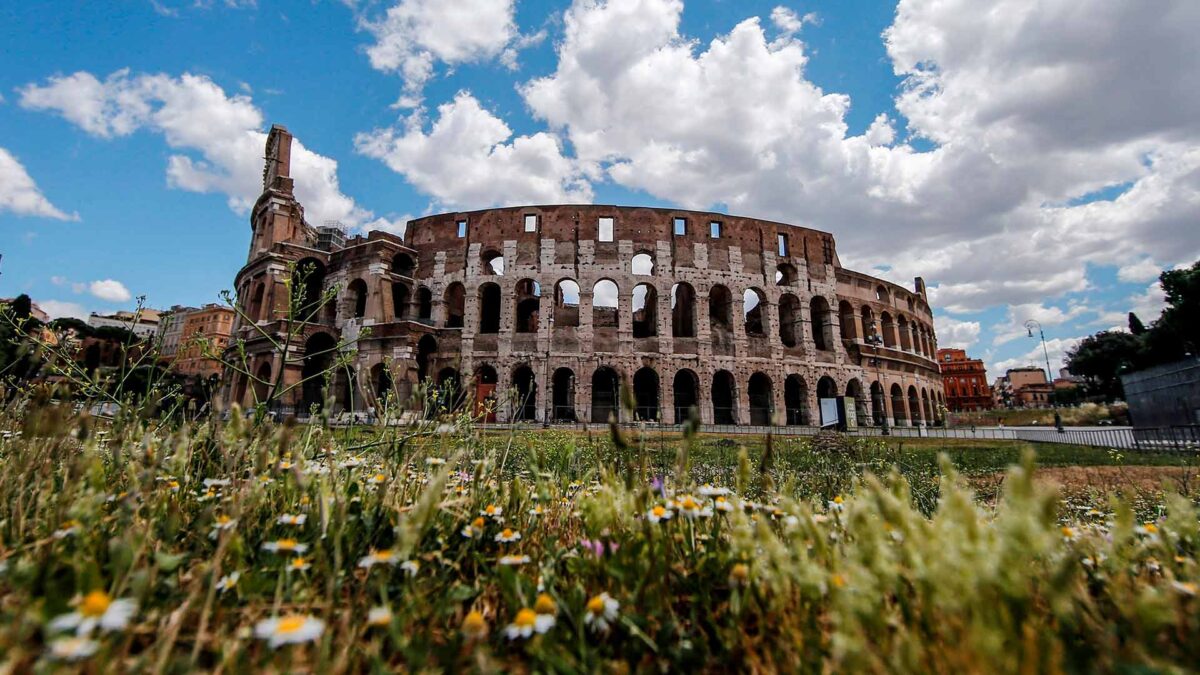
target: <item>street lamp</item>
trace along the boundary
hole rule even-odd
[[[890,435],[888,424],[888,418],[885,398],[887,394],[882,383],[881,361],[879,357],[879,346],[884,342],[878,332],[876,323],[872,321],[871,328],[871,334],[865,338],[865,343],[870,344],[873,348],[874,354],[870,364],[875,366],[877,371],[877,382],[879,383],[881,396],[879,402],[882,408],[882,414],[879,416],[882,421],[882,427],[881,431],[882,435]]]

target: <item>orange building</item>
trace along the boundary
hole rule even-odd
[[[986,370],[982,360],[969,358],[963,349],[938,349],[937,359],[942,375],[946,404],[950,411],[957,412],[992,409],[992,394],[987,382]]]
[[[210,354],[221,354],[227,345],[232,334],[234,311],[230,308],[214,304],[209,304],[184,314],[182,336],[173,366],[175,371],[186,376],[197,376],[204,378],[214,375],[221,376],[223,372],[223,363],[218,359],[205,356],[205,350]],[[200,340],[207,340],[212,344],[208,350],[203,349]]]

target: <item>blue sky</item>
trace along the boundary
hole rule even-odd
[[[1167,3],[1160,17],[1141,17],[1135,3],[1002,0],[984,17],[971,2],[681,2],[677,0],[392,2],[128,2],[9,4],[0,9],[0,97],[0,297],[25,292],[57,314],[129,308],[138,294],[156,307],[216,301],[243,261],[249,235],[244,199],[254,196],[255,137],[274,122],[287,125],[313,157],[303,184],[309,218],[336,218],[354,228],[395,227],[408,216],[491,204],[579,200],[710,208],[779,219],[835,233],[843,263],[908,284],[919,273],[931,286],[941,344],[964,346],[996,369],[1041,359],[1021,325],[1027,317],[1042,320],[1055,359],[1081,335],[1122,324],[1130,308],[1151,320],[1161,305],[1154,272],[1200,256],[1200,141],[1197,58],[1181,26],[1198,17],[1192,2]]]

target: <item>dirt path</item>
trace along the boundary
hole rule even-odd
[[[1184,494],[1192,494],[1200,491],[1200,470],[1194,467],[1152,466],[1077,466],[1037,468],[1034,479],[1041,483],[1054,483],[1066,496],[1093,493],[1131,493],[1138,494],[1157,493],[1165,488],[1172,489]],[[1006,475],[1002,472],[971,478],[971,484],[981,492],[999,491]]]

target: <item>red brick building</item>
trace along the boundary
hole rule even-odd
[[[982,360],[969,358],[963,349],[938,349],[937,360],[941,369],[947,407],[950,411],[957,412],[992,409],[992,395],[987,381],[986,370]]]

